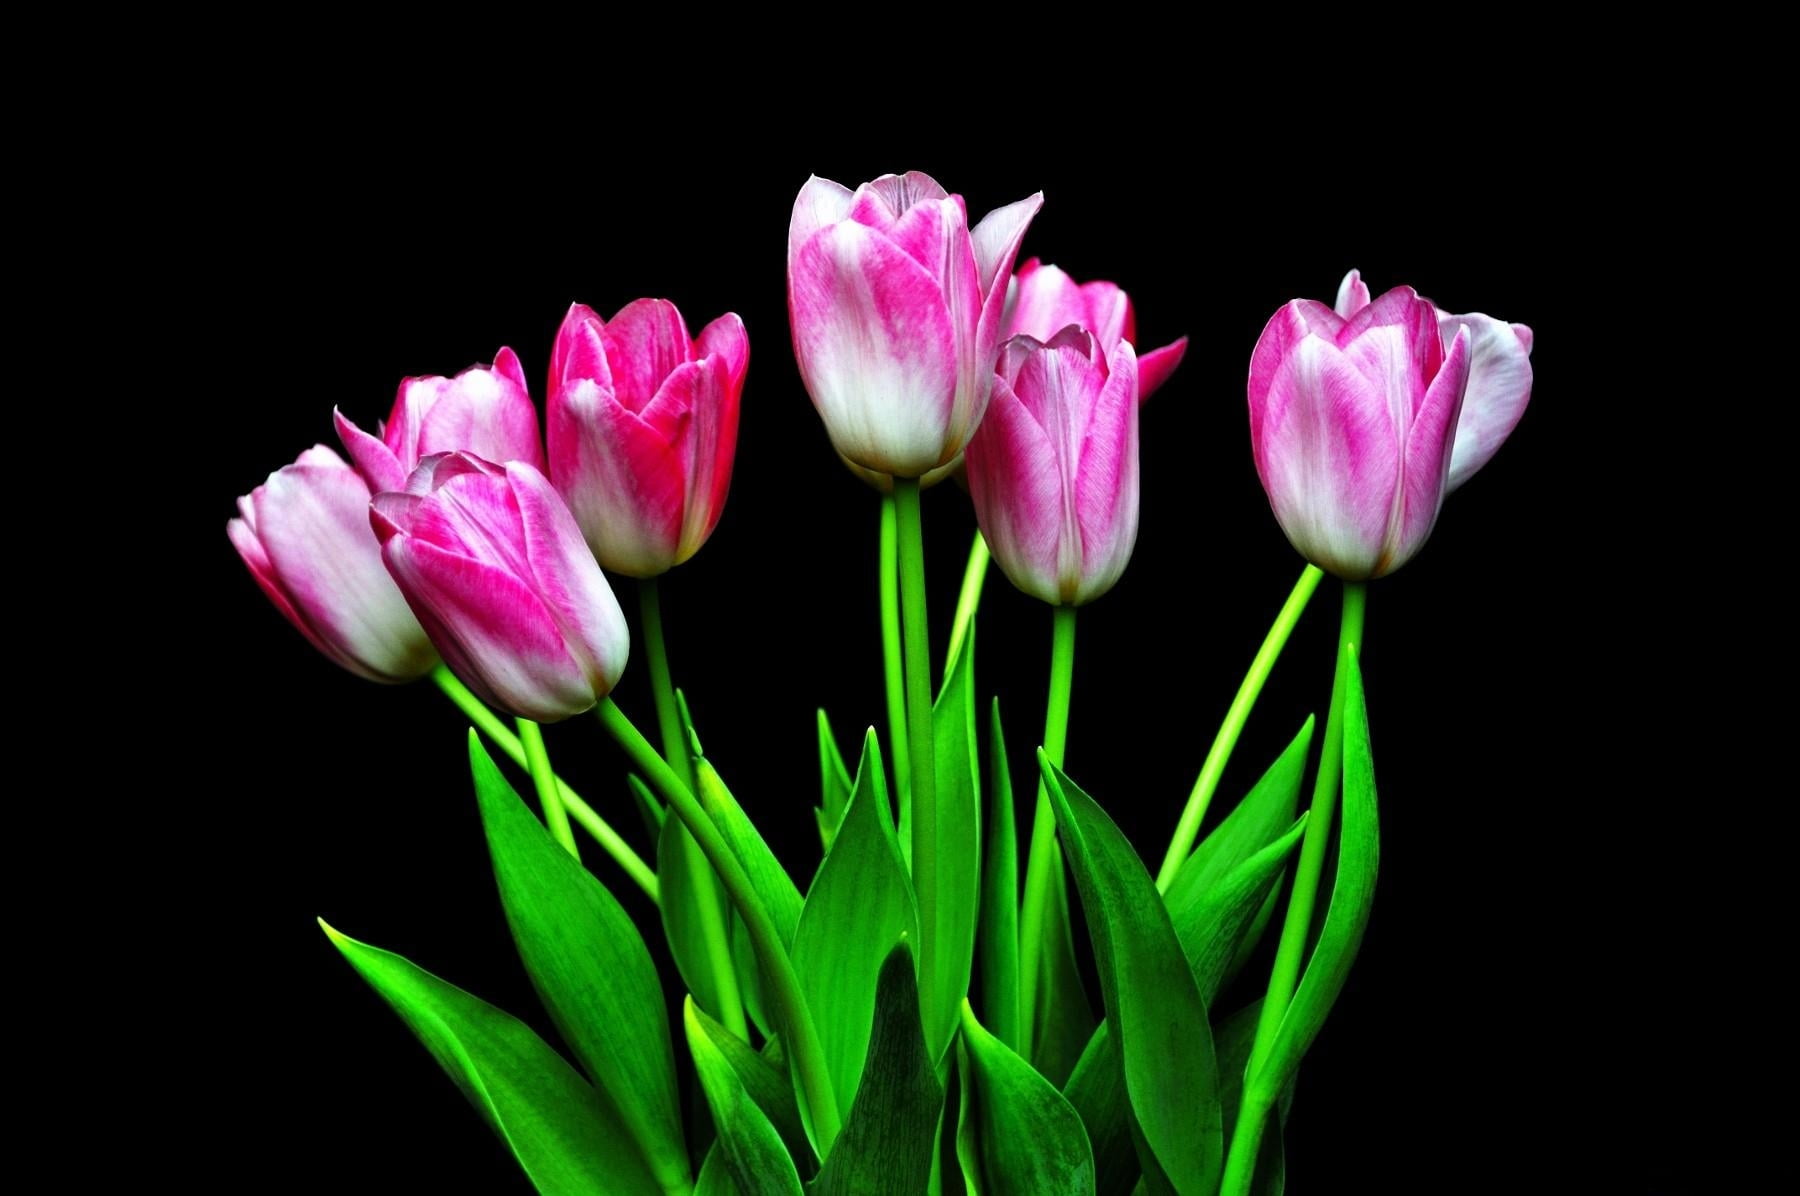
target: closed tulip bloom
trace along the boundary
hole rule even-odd
[[[547,419],[551,476],[602,566],[631,577],[652,578],[689,559],[709,537],[720,517],[730,483],[749,344],[741,319],[729,313],[711,322],[693,339],[674,303],[644,298],[631,303],[606,322],[585,305],[572,305],[560,329],[552,352]]]
[[[240,517],[228,521],[228,536],[259,586],[284,616],[320,651],[350,672],[377,682],[398,683],[415,679],[436,667],[438,655],[381,561],[381,550],[369,523],[370,490],[359,474],[328,448],[316,445],[238,501]]]
[[[387,422],[378,426],[379,436],[370,436],[338,412],[334,412],[337,429],[347,452],[374,492],[404,489],[411,473],[425,457],[437,453],[466,451],[491,462],[523,461],[541,470],[545,464],[537,417],[518,358],[510,348],[502,347],[492,367],[474,366],[451,378],[437,376],[404,378]]]
[[[630,640],[620,607],[561,497],[537,469],[523,462],[495,465],[463,452],[428,456],[411,475],[405,491],[377,494],[370,515],[387,568],[450,667],[488,703],[537,722],[553,722],[587,710],[608,693],[625,667]]]
[[[1385,293],[1346,319],[1321,302],[1295,299],[1270,319],[1254,349],[1247,381],[1253,457],[1277,519],[1295,548],[1311,562],[1349,582],[1387,575],[1411,558],[1429,537],[1446,491],[1458,423],[1470,374],[1471,332],[1459,326],[1446,346],[1433,305],[1406,286]]]
[[[1092,332],[1068,326],[1045,344],[1025,335],[1008,340],[998,362],[992,402],[966,453],[969,488],[981,529],[996,562],[1018,588],[1049,603],[1075,605],[1087,603],[1112,588],[1130,559],[1137,532],[1139,505],[1138,376],[1136,354],[1128,341],[1118,339],[1107,353]]]
[[[1467,390],[1456,428],[1446,492],[1455,490],[1489,461],[1519,422],[1530,399],[1533,377],[1530,358],[1534,338],[1532,330],[1524,324],[1510,323],[1479,313],[1457,315],[1435,308],[1441,333],[1447,341],[1454,338],[1458,329],[1466,327],[1470,334],[1470,363]],[[1340,285],[1335,311],[1347,320],[1369,303],[1369,290],[1353,268]]]
[[[990,397],[1008,278],[1026,228],[1043,201],[1040,194],[997,209],[970,230],[964,201],[921,172],[885,176],[852,190],[815,176],[802,188],[793,210],[788,243],[788,297],[794,343],[802,377],[837,451],[853,466],[894,477],[918,478],[952,462],[982,419]]]
[[[1014,274],[1008,294],[1003,337],[1025,334],[1046,342],[1067,325],[1079,325],[1092,333],[1105,353],[1122,340],[1137,344],[1135,312],[1127,293],[1111,281],[1097,281],[1081,284],[1057,266],[1043,264],[1033,257]],[[1189,340],[1184,336],[1163,347],[1138,355],[1139,402],[1147,400],[1171,375],[1184,356]]]

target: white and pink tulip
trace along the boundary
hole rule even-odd
[[[1090,331],[1106,354],[1121,340],[1137,345],[1135,310],[1126,292],[1114,283],[1102,280],[1081,284],[1056,265],[1045,265],[1033,257],[1017,270],[1009,287],[1003,336],[1028,335],[1047,342],[1066,326],[1077,325]],[[1169,344],[1138,355],[1139,402],[1146,400],[1165,383],[1184,357],[1189,339],[1184,336]]]

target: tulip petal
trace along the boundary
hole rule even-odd
[[[674,303],[659,299],[640,299],[625,306],[604,326],[603,335],[616,399],[630,411],[641,412],[652,401],[665,378],[678,366],[692,359],[694,349],[684,321]]]
[[[1122,340],[1136,343],[1135,314],[1126,292],[1115,284],[1107,281],[1094,281],[1082,285],[1079,289],[1084,312],[1083,321],[1105,351],[1110,352],[1112,347]]]
[[[686,447],[686,485],[684,506],[676,564],[686,561],[701,547],[717,525],[728,493],[734,459],[739,416],[738,389],[731,376],[727,359],[717,354],[677,370],[664,385],[669,391],[690,390],[689,396],[683,400],[694,415]]]
[[[544,461],[536,410],[532,403],[519,359],[509,347],[500,348],[492,367],[471,367],[450,380],[438,379],[436,397],[420,417],[416,450],[420,458],[437,452],[467,452],[499,464],[519,459],[541,469]]]
[[[1465,329],[1458,329],[1443,364],[1428,387],[1414,422],[1406,433],[1399,509],[1373,576],[1387,575],[1411,558],[1428,539],[1442,505],[1456,437],[1459,413],[1464,407],[1470,367],[1470,333]]]
[[[366,481],[371,492],[403,489],[408,471],[384,441],[363,431],[334,407],[334,422],[341,441],[356,469]]]
[[[888,174],[864,184],[855,192],[848,218],[884,231],[920,202],[949,199],[950,195],[934,178],[922,172],[910,171],[903,174]]]
[[[1369,305],[1371,300],[1369,287],[1361,278],[1359,270],[1352,268],[1341,281],[1334,308],[1337,314],[1347,320]]]
[[[815,175],[810,177],[799,192],[791,217],[788,241],[788,258],[790,269],[801,247],[816,233],[828,225],[848,219],[854,196],[850,190],[835,182]]]
[[[404,588],[414,611],[453,671],[489,703],[540,722],[554,722],[591,707],[597,698],[584,670],[568,651],[556,622],[546,605],[521,581],[502,570],[402,534],[389,540],[381,550],[389,570]]]
[[[749,354],[749,341],[743,321],[737,314],[728,312],[706,325],[696,339],[694,357],[698,359],[718,355],[726,362],[730,385],[734,390],[741,386],[747,369]]]
[[[629,644],[624,615],[594,556],[589,552],[574,517],[547,478],[531,467],[515,463],[507,467],[507,477],[523,523],[522,544],[536,593],[555,620],[567,649],[580,661],[589,679],[603,683],[595,698],[611,690],[625,667]]]
[[[1009,579],[1023,592],[1053,604],[1062,602],[1058,562],[1064,523],[1064,494],[1056,444],[1039,420],[1027,410],[1006,377],[997,375],[987,413],[971,440],[966,455],[968,485],[984,536]]]
[[[1142,355],[1137,360],[1137,370],[1140,404],[1145,401],[1166,382],[1184,358],[1189,339],[1184,335],[1170,344]]]
[[[1076,513],[1080,528],[1081,560],[1078,588],[1064,597],[1065,602],[1083,603],[1108,591],[1121,576],[1132,555],[1138,528],[1139,502],[1139,456],[1138,433],[1139,379],[1135,352],[1129,342],[1119,340],[1107,361],[1107,380],[1090,406],[1080,446],[1078,468],[1074,474]]]
[[[1360,369],[1378,394],[1386,395],[1396,428],[1405,428],[1414,421],[1431,379],[1439,372],[1443,359],[1443,348],[1434,306],[1409,287],[1399,287],[1385,293],[1345,322],[1335,338],[1347,358]]]
[[[789,297],[796,352],[808,390],[821,414],[836,450],[859,465],[885,473],[914,478],[943,463],[945,437],[957,391],[957,344],[939,283],[900,248],[875,231],[852,221],[824,228],[801,247],[789,273]]]
[[[548,393],[553,399],[560,388],[577,380],[588,379],[608,388],[613,386],[611,370],[606,358],[604,335],[604,321],[588,306],[576,303],[571,305],[559,329],[552,348]]]
[[[1457,328],[1466,328],[1471,336],[1467,391],[1458,420],[1447,485],[1449,490],[1455,490],[1490,460],[1521,419],[1530,397],[1533,375],[1529,357],[1532,333],[1525,325],[1511,325],[1478,313],[1443,317],[1439,325],[1444,336],[1453,337]]]
[[[1026,334],[1046,342],[1064,327],[1074,324],[1092,328],[1082,290],[1068,274],[1056,265],[1040,265],[1034,258],[1027,269],[1022,269],[1014,278],[1009,297],[1003,336]]]
[[[1029,224],[1044,203],[1042,191],[989,212],[971,231],[979,284],[983,295],[993,302],[996,321],[1003,307],[1005,288],[997,286],[998,281],[1009,276],[1015,257]]]
[[[523,549],[523,530],[520,510],[505,477],[473,471],[458,473],[436,483],[429,497],[415,508],[406,535],[413,540],[476,559],[522,578],[531,575]]]
[[[611,392],[586,381],[564,387],[549,412],[552,469],[558,490],[563,494],[594,555],[609,568],[629,576],[653,577],[673,566],[679,540],[687,470],[669,434],[679,428],[659,429],[615,400]]]

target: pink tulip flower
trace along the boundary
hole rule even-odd
[[[1053,604],[1083,605],[1115,585],[1130,558],[1137,532],[1139,505],[1138,375],[1136,354],[1128,341],[1118,339],[1106,353],[1095,335],[1081,327],[1066,327],[1045,344],[1027,336],[1014,337],[1002,348],[990,409],[970,443],[965,457],[969,487],[981,529],[997,563],[1018,589]]]
[[[1110,281],[1097,281],[1080,284],[1059,267],[1031,258],[1015,273],[1008,291],[1003,337],[1025,334],[1046,342],[1067,325],[1079,325],[1093,333],[1103,352],[1109,353],[1121,339],[1136,344],[1135,312],[1127,293]],[[1139,402],[1146,401],[1171,375],[1185,354],[1189,339],[1184,336],[1169,344],[1138,356]]]
[[[551,476],[602,566],[631,577],[652,578],[689,559],[709,537],[721,515],[730,482],[749,344],[741,319],[729,313],[708,324],[694,340],[674,303],[644,298],[626,305],[608,323],[583,304],[570,306],[552,351],[547,420]]]
[[[544,464],[537,417],[518,358],[510,348],[501,347],[492,367],[474,366],[453,377],[411,377],[402,381],[388,421],[378,427],[379,437],[368,435],[339,412],[334,412],[337,429],[347,452],[374,492],[404,490],[409,476],[425,457],[437,453],[466,451],[491,462],[523,461],[541,470]]]
[[[279,611],[320,651],[345,669],[371,680],[393,684],[417,679],[438,664],[437,653],[383,565],[379,545],[369,525],[370,490],[359,474],[328,448],[316,445],[238,501],[240,517],[228,521],[228,536],[255,580]]]
[[[620,607],[561,497],[537,468],[519,461],[499,466],[462,452],[428,456],[408,479],[406,491],[377,494],[370,515],[387,568],[450,667],[488,703],[537,722],[554,722],[587,710],[608,693],[624,669],[629,647],[628,631]]]
[[[1028,224],[1043,202],[1041,193],[997,209],[970,230],[964,201],[921,172],[885,176],[852,190],[815,176],[802,188],[793,210],[788,241],[788,298],[794,343],[802,377],[837,451],[853,466],[894,477],[917,478],[952,462],[981,421],[989,401],[1009,273]]]
[[[1457,328],[1447,349],[1434,306],[1409,287],[1399,287],[1367,304],[1347,319],[1319,301],[1295,300],[1278,310],[1263,330],[1250,361],[1248,392],[1253,456],[1276,518],[1296,549],[1311,562],[1346,580],[1361,581],[1389,574],[1410,559],[1428,539],[1446,492],[1458,422],[1469,381],[1472,337],[1468,328]]]

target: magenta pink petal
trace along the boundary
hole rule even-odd
[[[791,217],[788,241],[788,258],[790,267],[801,246],[822,228],[849,218],[853,197],[852,191],[835,182],[812,175],[798,194]]]
[[[1347,320],[1369,305],[1371,299],[1369,287],[1362,279],[1358,270],[1352,268],[1340,283],[1334,308],[1337,314]]]
[[[334,407],[334,423],[342,443],[351,460],[372,492],[403,489],[408,471],[385,442],[364,432]]]
[[[740,317],[734,313],[726,313],[707,325],[696,338],[695,359],[718,355],[725,362],[730,383],[733,388],[742,386],[749,359],[749,341],[746,329]]]
[[[1470,337],[1468,331],[1459,328],[1441,368],[1432,379],[1406,437],[1399,510],[1374,576],[1386,575],[1410,559],[1428,539],[1442,505],[1453,449],[1459,413],[1463,408],[1470,367]]]
[[[1455,441],[1447,485],[1449,490],[1457,489],[1488,462],[1514,430],[1529,403],[1533,379],[1530,361],[1531,330],[1523,325],[1510,325],[1479,313],[1443,317],[1439,327],[1446,338],[1453,337],[1458,328],[1467,328],[1471,338],[1467,392],[1456,427]]]
[[[983,534],[1010,580],[1022,591],[1051,604],[1062,602],[1059,566],[1065,523],[1065,496],[1057,446],[1037,418],[1030,414],[1003,376],[996,380],[987,413],[971,441],[965,456],[970,495],[979,516]]]
[[[547,478],[531,467],[516,463],[507,467],[507,478],[523,523],[522,547],[529,565],[528,580],[556,623],[566,647],[581,664],[589,679],[600,678],[603,693],[610,690],[625,668],[629,645],[623,613],[594,556],[589,552],[576,521]]]
[[[670,372],[693,357],[693,345],[684,321],[674,303],[659,299],[640,299],[625,306],[605,326],[603,334],[613,382],[613,391],[619,402],[631,411],[640,412],[649,404]]]
[[[639,577],[655,576],[673,566],[679,543],[687,471],[683,453],[668,437],[685,429],[673,425],[662,432],[615,400],[611,393],[587,382],[565,388],[550,411],[550,438],[553,472],[558,490],[564,495],[594,554],[616,571]]]
[[[1139,403],[1144,402],[1165,383],[1182,361],[1188,346],[1188,338],[1183,336],[1170,344],[1144,354],[1137,359],[1137,371],[1139,383]]]

